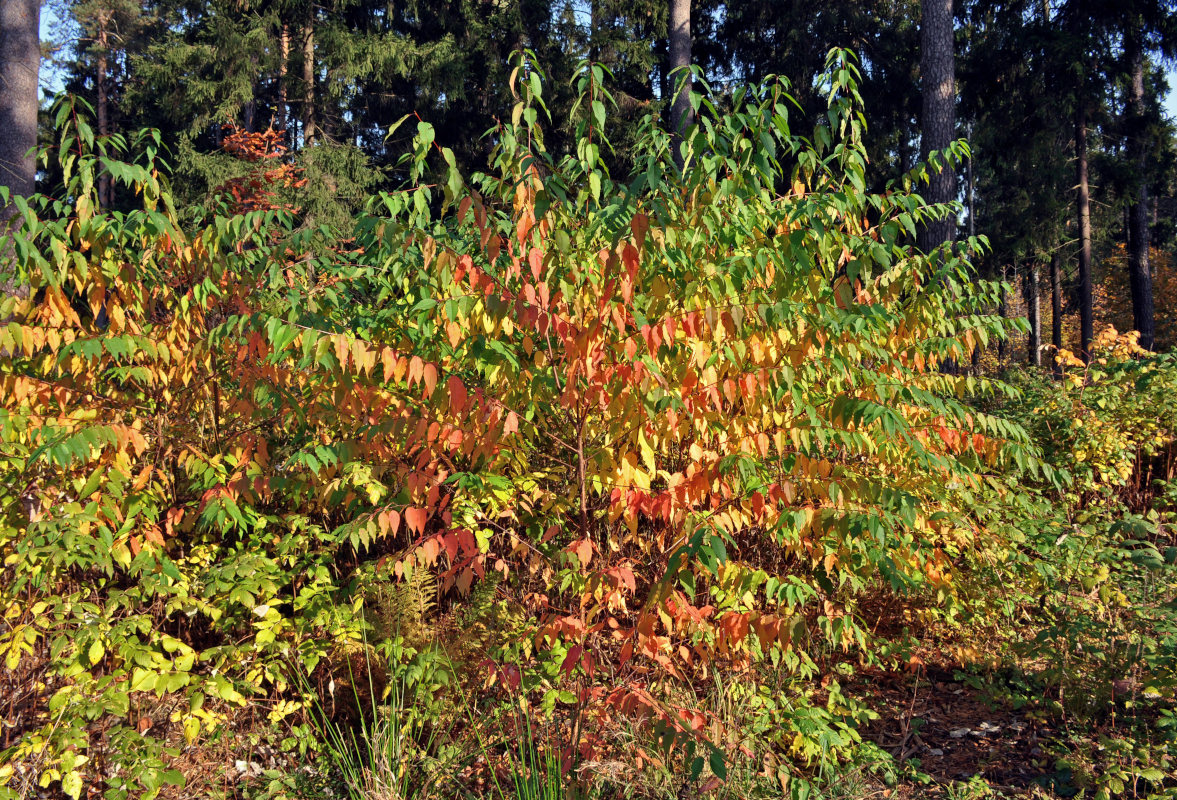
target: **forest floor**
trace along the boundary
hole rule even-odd
[[[988,689],[968,681],[966,672],[946,666],[926,665],[913,672],[899,673],[864,669],[847,689],[881,714],[862,734],[893,755],[897,763],[903,763],[931,779],[930,785],[912,781],[896,787],[894,797],[925,796],[933,785],[948,786],[979,777],[995,790],[1005,793],[1022,794],[1036,787],[1045,788],[1058,783],[1060,778],[1044,745],[1057,736],[1053,722],[1027,707],[1016,709],[994,696]]]
[[[990,674],[983,679],[976,671],[948,663],[928,663],[910,671],[860,670],[843,690],[881,715],[860,732],[892,755],[901,769],[901,779],[892,787],[879,787],[877,796],[893,800],[938,797],[960,800],[991,797],[1069,798],[1078,795],[1086,781],[1074,772],[1099,772],[1090,756],[1105,753],[1101,742],[1132,736],[1121,721],[1118,730],[1115,712],[1098,721],[1069,718],[1050,709],[1044,699],[1029,697],[1022,687],[1003,686],[1000,676]]]

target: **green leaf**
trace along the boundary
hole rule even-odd
[[[76,800],[79,798],[83,787],[83,780],[80,772],[75,770],[69,772],[62,777],[61,782],[62,791],[68,796]]]
[[[727,776],[727,769],[725,759],[723,753],[717,748],[712,747],[709,754],[708,761],[711,770],[716,776],[722,780],[726,780]]]
[[[435,140],[435,131],[433,125],[424,121],[419,121],[417,127],[417,137],[422,147],[427,149]]]

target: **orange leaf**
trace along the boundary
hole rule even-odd
[[[381,358],[385,381],[388,382],[393,380],[396,364],[396,353],[390,348],[384,348],[381,354]]]
[[[431,363],[426,363],[423,368],[423,378],[425,385],[425,396],[431,396],[436,386],[438,379],[437,367]]]
[[[423,508],[410,507],[405,509],[404,516],[409,531],[415,533],[419,534],[423,533],[429,517],[429,511]]]
[[[587,567],[592,559],[593,548],[591,540],[583,539],[572,543],[568,549],[575,554],[583,567]]]
[[[401,517],[400,513],[394,509],[389,509],[381,514],[380,521],[382,530],[387,534],[394,535],[399,528]]]
[[[435,536],[422,543],[420,548],[426,563],[431,565],[436,563],[440,550],[440,546]]]
[[[456,584],[459,591],[463,595],[468,594],[474,576],[471,568],[468,567],[458,576]]]

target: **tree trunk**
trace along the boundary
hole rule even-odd
[[[1140,334],[1139,344],[1152,351],[1155,343],[1154,302],[1149,260],[1150,233],[1148,215],[1148,170],[1147,121],[1144,103],[1144,55],[1141,29],[1137,23],[1125,39],[1132,70],[1131,90],[1127,112],[1128,120],[1128,150],[1136,169],[1132,199],[1128,209],[1129,273],[1134,327]]]
[[[1008,294],[1006,290],[1006,285],[1008,278],[1008,271],[1006,265],[1003,264],[1001,268],[1001,278],[1002,284],[999,299],[999,306],[998,311],[1002,319],[1008,319],[1010,314],[1009,311]],[[998,339],[998,351],[997,355],[998,363],[999,372],[1006,357],[1007,347],[1007,340],[1004,336]]]
[[[278,130],[285,132],[287,127],[288,111],[288,101],[286,80],[290,46],[290,35],[288,23],[283,22],[280,29],[279,44],[279,56],[276,110],[277,119],[276,123]],[[288,147],[291,143],[287,136]]]
[[[243,104],[242,115],[243,126],[246,131],[251,133],[256,132],[256,126],[258,85],[255,80],[251,86],[251,91],[250,98]],[[257,55],[251,57],[251,68],[254,74],[257,75]]]
[[[972,145],[972,127],[970,123],[968,131],[968,140],[970,151],[970,156],[966,168],[967,193],[968,215],[968,235],[970,238],[976,236],[975,199],[975,185],[973,168]]]
[[[13,195],[29,196],[35,192],[35,158],[30,152],[37,145],[38,87],[40,59],[39,20],[40,0],[0,0],[0,185],[7,187]],[[5,226],[15,213],[15,208],[10,205],[0,209],[0,224]]]
[[[975,198],[975,187],[973,167],[972,144],[972,125],[970,124],[968,131],[968,140],[970,148],[970,155],[967,166],[968,237],[972,238],[976,235]],[[981,370],[982,350],[978,345],[973,350],[971,356],[971,363],[973,374],[979,375]],[[979,282],[982,277],[979,264],[974,263],[974,281]]]
[[[306,148],[314,144],[317,133],[315,98],[314,19],[314,7],[312,3],[304,30],[303,47],[303,79],[304,87],[303,110],[303,143]]]
[[[30,152],[37,145],[38,89],[40,58],[39,25],[40,0],[0,0],[0,186],[6,187],[12,195],[29,196],[35,192],[35,158]],[[15,229],[16,206],[3,203],[0,207],[0,238]],[[28,288],[2,276],[10,270],[0,266],[0,289],[6,296],[27,297]],[[10,246],[0,250],[0,262],[7,261],[14,251]]]
[[[953,13],[953,0],[921,0],[921,89],[923,102],[921,125],[921,159],[926,162],[932,152],[948,148],[955,135],[955,79]],[[950,203],[956,197],[956,184],[954,168],[950,164],[942,163],[938,171],[932,171],[925,199],[934,204]],[[926,253],[937,245],[954,240],[956,219],[949,213],[943,220],[927,220],[919,231],[918,246]]]
[[[1038,268],[1037,263],[1032,262],[1028,265],[1025,280],[1025,291],[1027,307],[1027,315],[1030,327],[1027,343],[1027,363],[1037,367],[1041,367],[1041,315]]]
[[[1052,359],[1056,379],[1061,379],[1061,368],[1058,363],[1057,354],[1062,348],[1062,296],[1061,273],[1061,255],[1057,247],[1051,254],[1050,269],[1051,293],[1052,327],[1052,343],[1055,355]]]
[[[690,105],[691,82],[689,75],[674,71],[688,69],[691,62],[691,0],[670,0],[669,41],[669,64],[672,86],[682,85],[674,98],[671,113],[671,120],[675,136],[674,153],[675,161],[681,170],[684,161],[679,149],[687,130],[693,123],[693,111]]]
[[[899,147],[900,173],[905,176],[912,168],[911,136],[912,134],[910,121],[905,113],[904,118],[900,123],[900,138]]]
[[[661,38],[656,41],[655,50],[657,61],[660,65],[658,78],[659,99],[666,101],[670,98],[672,91],[672,83],[669,75],[671,68],[669,54],[669,43],[667,38]]]
[[[100,137],[110,136],[109,104],[107,84],[108,72],[108,39],[109,11],[99,11],[97,19],[98,27],[96,42],[98,49],[96,67],[96,109],[98,133]],[[113,200],[111,176],[104,172],[99,175],[97,185],[99,206],[104,209],[110,209]]]
[[[1087,124],[1086,105],[1081,99],[1076,107],[1075,136],[1077,186],[1077,210],[1080,245],[1078,260],[1079,299],[1080,309],[1080,351],[1084,361],[1090,361],[1093,332],[1092,279],[1091,273],[1092,241],[1088,176]]]

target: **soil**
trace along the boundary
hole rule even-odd
[[[895,756],[896,762],[907,763],[942,787],[978,776],[1003,795],[1029,795],[1036,788],[1057,791],[1063,796],[1069,795],[1068,776],[1058,773],[1054,758],[1049,755],[1049,742],[1054,736],[1053,724],[1029,708],[1015,709],[994,699],[992,695],[957,678],[961,674],[952,668],[921,665],[915,672],[888,672],[881,670],[862,670],[845,690],[879,711],[880,717],[864,728],[862,734]],[[920,787],[902,787],[893,796],[918,796]]]

